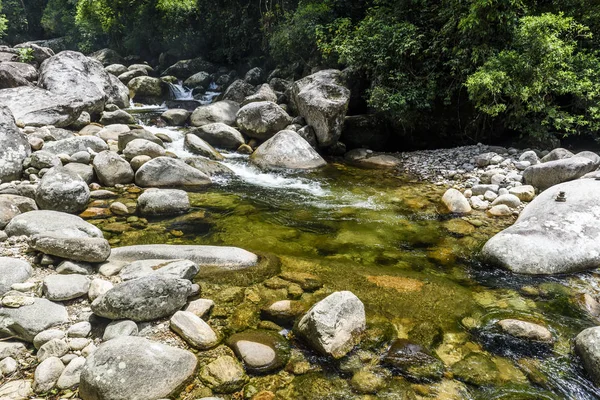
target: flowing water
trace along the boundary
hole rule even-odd
[[[365,303],[369,330],[361,349],[381,357],[389,334],[424,343],[440,357],[451,372],[453,365],[471,353],[484,354],[487,363],[473,365],[475,376],[485,368],[486,378],[483,383],[463,385],[450,373],[438,383],[417,383],[395,375],[376,396],[362,397],[352,391],[345,365],[321,358],[304,349],[305,355],[315,368],[289,382],[277,374],[256,378],[255,387],[267,387],[284,398],[330,399],[379,398],[387,399],[420,398],[458,399],[598,399],[600,392],[586,378],[572,350],[571,340],[583,329],[596,324],[580,311],[576,296],[585,291],[595,291],[595,276],[587,274],[574,277],[540,278],[522,277],[487,267],[476,262],[476,253],[490,236],[511,224],[513,220],[489,219],[482,214],[464,218],[448,215],[439,207],[444,188],[417,182],[392,172],[360,169],[332,160],[322,171],[307,173],[270,173],[253,167],[245,156],[225,153],[225,163],[236,175],[216,180],[216,184],[203,192],[190,194],[193,212],[176,218],[150,220],[146,228],[106,234],[116,246],[152,243],[227,245],[236,246],[264,255],[279,256],[283,272],[305,272],[317,275],[326,287],[305,300],[311,303],[333,291],[350,289]],[[494,323],[503,318],[521,318],[546,324],[557,339],[552,347],[538,347],[510,340],[496,329]],[[202,284],[203,297],[218,297],[226,288],[251,285],[264,299],[277,294],[258,285],[265,277],[246,277],[240,273],[232,275],[225,281]],[[194,156],[183,149],[183,132],[177,129],[146,126],[152,132],[168,134],[173,140],[168,149],[183,158]],[[244,319],[240,310],[251,309],[251,322],[263,303],[246,299],[240,299],[233,312],[238,320]],[[248,322],[237,324],[242,327],[257,325]],[[378,364],[378,360],[361,362]]]

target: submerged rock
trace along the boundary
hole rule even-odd
[[[597,267],[600,263],[600,208],[596,200],[600,195],[600,181],[590,180],[580,180],[572,182],[564,183],[543,192],[524,209],[514,225],[497,234],[486,243],[481,252],[483,260],[518,273],[533,274],[553,274],[575,272]],[[561,191],[565,192],[566,202],[556,202],[556,198]]]
[[[391,346],[384,359],[385,363],[396,369],[401,373],[412,379],[429,381],[432,380],[440,380],[444,372],[444,366],[442,362],[423,347],[417,344],[412,343],[405,339],[397,339]]]
[[[498,324],[503,331],[512,336],[522,339],[548,343],[552,343],[553,339],[552,333],[545,327],[534,323],[513,319],[506,319],[498,321]]]
[[[137,337],[119,337],[102,344],[86,361],[82,371],[79,392],[82,400],[106,400],[123,399],[132,400],[156,400],[169,397],[188,380],[192,378],[197,364],[197,359],[191,352],[168,346]]]
[[[95,314],[112,320],[129,319],[136,321],[148,321],[169,316],[184,306],[191,291],[191,281],[166,276],[151,275],[119,284],[98,297],[93,302],[91,306],[92,310]]]
[[[363,304],[352,292],[342,291],[333,293],[312,307],[302,318],[294,329],[296,333],[312,345],[315,349],[324,354],[336,358],[340,358],[347,354],[360,340],[360,336],[366,327],[366,318]]]
[[[499,377],[500,372],[494,362],[489,357],[482,353],[475,352],[471,352],[463,359],[451,366],[451,371],[456,379],[477,386],[487,385],[496,383]]]
[[[214,361],[208,364],[201,369],[199,375],[200,379],[216,393],[232,393],[238,391],[247,383],[248,379],[241,364],[237,360],[230,356],[221,356]]]
[[[306,170],[319,168],[324,166],[328,163],[310,146],[310,144],[295,132],[287,130],[282,130],[273,137],[262,144],[251,156],[251,162],[265,169],[299,169]]]
[[[267,373],[281,368],[288,362],[290,350],[289,344],[282,336],[274,332],[258,331],[247,331],[233,335],[227,341],[227,345],[232,348],[236,355],[243,361],[246,368],[249,372],[256,373]]]

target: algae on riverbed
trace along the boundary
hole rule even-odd
[[[110,224],[123,223],[122,219],[93,220],[99,227],[109,227],[111,238],[121,245],[156,243],[227,245],[240,247],[260,254],[263,260],[260,268],[220,275],[206,271],[198,276],[203,297],[213,298],[217,303],[208,323],[225,336],[248,329],[280,329],[279,321],[269,321],[261,311],[277,300],[294,299],[303,311],[336,290],[350,290],[365,303],[368,327],[360,349],[370,355],[367,364],[376,366],[392,340],[398,337],[417,342],[439,356],[449,370],[466,357],[492,360],[493,379],[485,379],[484,387],[468,386],[446,378],[441,383],[414,384],[398,376],[386,381],[376,398],[485,398],[491,387],[498,398],[552,398],[546,389],[537,389],[535,383],[527,379],[515,362],[519,357],[499,352],[494,346],[486,347],[478,343],[478,330],[502,317],[543,318],[554,330],[561,344],[583,323],[569,324],[574,308],[568,297],[553,288],[554,298],[532,297],[513,288],[519,280],[472,268],[474,255],[489,237],[513,221],[504,219],[493,220],[476,213],[466,218],[446,214],[438,206],[443,189],[434,185],[410,182],[386,172],[358,169],[333,163],[323,171],[299,176],[296,187],[277,188],[234,180],[201,193],[190,194],[193,211],[186,215],[164,219],[152,219],[134,229],[114,230]],[[359,377],[350,385],[352,376],[340,370],[346,359],[339,364],[313,354],[293,339],[306,358],[289,362],[285,373],[250,379],[247,395],[267,389],[283,399],[353,399]],[[566,377],[556,377],[553,369],[540,368],[539,374],[550,377],[553,384],[548,390],[574,390],[590,399],[582,383],[574,385],[574,371]],[[325,286],[303,287],[293,277],[311,273]],[[480,376],[455,367],[462,381],[481,384]],[[544,283],[529,279],[523,285],[545,294]],[[569,370],[570,361],[550,354],[550,363],[559,363]],[[224,298],[230,292],[235,294],[233,302]]]

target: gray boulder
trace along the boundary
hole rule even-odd
[[[43,62],[40,68],[39,85],[62,98],[67,99],[73,104],[80,105],[83,111],[87,111],[91,114],[98,114],[102,112],[109,98],[115,99],[119,98],[109,74],[105,71],[101,63],[95,60],[91,59],[80,53],[72,51],[63,51]],[[121,108],[129,105],[120,101],[115,104]]]
[[[303,338],[317,350],[325,355],[331,356],[337,359],[346,355],[358,343],[361,333],[366,329],[366,317],[363,303],[352,293],[347,291],[333,293],[313,306],[300,320],[294,330],[299,336]]]
[[[76,238],[94,237],[95,238],[103,238],[103,234],[101,230],[77,216],[61,212],[47,210],[32,211],[21,214],[12,219],[10,223],[6,226],[5,231],[10,237],[15,236],[32,236],[40,234],[43,235],[53,235]]]
[[[170,125],[177,126],[181,126],[185,125],[187,121],[191,114],[190,112],[184,109],[169,109],[162,114],[161,117],[163,119]]]
[[[169,316],[183,307],[187,301],[187,297],[191,292],[191,281],[173,278],[168,276],[152,275],[128,281],[117,285],[94,300],[91,306],[92,310],[96,315],[113,320],[130,319],[137,322],[144,321],[149,321]]]
[[[134,172],[129,163],[115,152],[109,151],[103,151],[95,156],[93,163],[93,167],[99,180],[102,185],[111,187],[120,184],[127,184],[133,182],[134,178]]]
[[[593,381],[597,384],[600,384],[600,326],[587,328],[577,335],[574,342],[576,351],[581,358],[586,371],[591,376]]]
[[[77,274],[70,275],[50,275],[43,279],[43,291],[46,298],[52,301],[64,301],[74,299],[83,296],[87,294],[90,286],[90,280],[85,276]]]
[[[159,104],[168,97],[165,83],[161,80],[157,78],[146,76],[139,76],[130,80],[127,85],[133,98],[135,101],[150,104]]]
[[[323,70],[293,83],[291,91],[291,101],[298,114],[304,117],[309,125],[314,128],[320,147],[326,147],[335,144],[339,139],[341,135],[350,99],[350,92],[341,82],[341,72],[337,70]]]
[[[184,86],[194,89],[200,87],[204,89],[208,88],[208,87],[212,81],[212,77],[210,73],[203,71],[199,71],[201,72],[196,73],[188,78],[184,82]]]
[[[83,110],[83,106],[78,103],[73,103],[61,96],[39,87],[27,86],[16,87],[16,88],[0,90],[0,103],[10,109],[16,120],[28,126],[43,126],[52,125],[56,127],[65,127],[70,125],[76,121]]]
[[[188,381],[193,378],[197,364],[196,356],[191,352],[151,341],[143,338],[126,336],[116,338],[102,344],[86,361],[81,374],[79,393],[83,400],[156,400],[170,397]]]
[[[102,238],[90,237],[69,237],[52,234],[41,234],[32,237],[30,243],[31,247],[43,253],[70,260],[96,263],[106,261],[110,255],[111,249],[108,241]]]
[[[543,190],[560,183],[577,179],[596,169],[595,163],[588,158],[582,157],[570,157],[557,160],[544,162],[528,167],[523,173],[524,181],[528,184]]]
[[[196,157],[192,158],[189,158],[185,160],[187,164],[211,177],[216,177],[220,176],[227,177],[234,177],[235,173],[231,169],[227,167],[223,164],[219,162],[215,161],[202,157]]]
[[[33,304],[22,306],[18,308],[14,308],[0,307],[0,337],[12,337],[31,343],[37,334],[51,327],[63,324],[69,322],[68,315],[66,308],[61,305],[45,299],[36,298]]]
[[[12,284],[24,282],[31,277],[33,270],[31,266],[28,262],[18,259],[7,257],[0,257],[0,297],[11,289]]]
[[[127,112],[123,110],[116,110],[114,111],[106,111],[102,112],[101,119],[100,117],[99,123],[103,125],[118,124],[124,124],[128,125],[135,124],[136,122],[135,118]]]
[[[123,124],[112,124],[106,126],[94,134],[106,142],[110,140],[118,141],[119,137],[121,133],[129,132],[131,130],[127,125]]]
[[[118,63],[114,63],[116,64],[111,64],[105,67],[105,70],[109,73],[118,77],[120,75],[128,71],[127,67],[125,65]]]
[[[85,164],[72,162],[68,164],[64,167],[66,171],[73,173],[78,176],[87,184],[91,184],[94,180],[95,175],[94,174],[94,170],[92,166]]]
[[[199,57],[199,58],[178,61],[166,69],[162,74],[162,76],[166,76],[171,75],[176,77],[180,79],[186,79],[201,71],[205,71],[209,73],[212,73],[216,71],[216,67],[211,63]]]
[[[90,192],[87,184],[76,174],[62,167],[54,167],[47,172],[41,180],[36,192],[36,201],[41,209],[58,211],[70,213],[79,213],[85,209],[90,197]]]
[[[283,130],[257,148],[250,158],[253,163],[265,169],[299,169],[306,170],[320,168],[327,164],[325,160],[312,148],[308,142],[295,132],[287,130]]]
[[[166,189],[152,189],[144,192],[138,199],[138,209],[141,215],[152,216],[161,216],[181,214],[187,212],[190,208],[190,202],[187,192],[182,190]]]
[[[17,127],[10,109],[4,106],[0,106],[0,143],[2,144],[0,147],[0,182],[7,182],[20,179],[23,168],[23,161],[31,154],[31,149],[27,138],[23,136]],[[2,104],[1,98],[0,104]]]
[[[237,150],[241,144],[245,144],[245,141],[242,135],[238,130],[223,123],[212,123],[191,130],[190,133],[199,137],[209,143],[209,144],[218,148],[222,148],[232,150]]]
[[[600,181],[590,180],[578,180],[557,185],[543,192],[529,204],[521,213],[515,224],[494,236],[484,246],[481,253],[483,260],[518,273],[540,275],[567,273],[596,268],[600,262],[600,212],[595,200],[600,196]],[[554,201],[561,190],[566,193],[566,202]]]
[[[166,187],[192,189],[199,189],[207,186],[211,184],[211,180],[207,175],[192,167],[180,160],[167,157],[158,157],[146,163],[139,168],[135,176],[135,181],[138,186],[145,187]]]
[[[143,76],[148,76],[148,72],[145,70],[139,69],[135,69],[133,70],[128,70],[119,75],[118,75],[117,79],[123,84],[128,86],[129,82],[135,78]]]
[[[17,195],[5,194],[0,194],[0,229],[4,229],[9,222],[16,216],[25,212],[36,210],[38,209],[34,200],[27,197]]]
[[[564,159],[567,159],[573,157],[574,155],[572,152],[566,149],[562,148],[556,148],[551,151],[545,156],[541,159],[542,163]]]
[[[200,106],[194,110],[190,118],[190,124],[197,127],[215,123],[223,123],[227,125],[234,126],[236,123],[236,116],[239,110],[239,104],[235,102],[226,100],[213,103],[209,105]]]
[[[223,269],[232,270],[244,269],[258,264],[258,257],[254,254],[242,249],[233,247],[211,246],[177,245],[155,244],[157,245],[141,245],[121,247],[113,249],[108,262],[131,262],[139,260],[169,260],[184,259],[192,261],[200,266],[217,266]]]
[[[119,133],[118,138],[118,150],[123,151],[130,142],[137,139],[143,139],[154,143],[162,147],[165,147],[162,141],[152,133],[144,129],[133,129],[135,130],[126,131]]]
[[[253,102],[261,102],[265,101],[272,102],[276,103],[278,98],[276,93],[273,90],[269,84],[262,84],[256,92],[256,93],[250,96],[246,97],[243,101],[241,105],[244,106]]]
[[[251,69],[245,74],[244,81],[252,85],[258,85],[264,82],[266,75],[265,77],[265,72],[262,68],[258,67],[256,67]]]
[[[241,131],[251,137],[261,140],[266,140],[272,137],[278,132],[283,130],[292,122],[292,118],[279,106],[273,102],[264,101],[262,102],[253,102],[241,108],[237,114],[236,123]]]
[[[51,142],[46,142],[43,147],[43,150],[55,154],[65,154],[72,155],[79,152],[86,151],[90,149],[94,152],[101,152],[109,149],[105,141],[98,137],[92,136],[80,136],[78,137],[74,137]]]
[[[198,136],[191,134],[187,134],[185,137],[184,144],[185,148],[191,152],[205,157],[214,160],[222,160],[225,158],[209,144]]]
[[[237,103],[243,102],[245,98],[254,94],[255,92],[255,87],[252,85],[242,80],[236,80],[228,87],[223,96],[223,100],[233,101]]]
[[[146,156],[154,158],[165,156],[166,150],[160,145],[148,140],[144,139],[135,139],[129,142],[123,150],[123,155],[126,159],[130,160],[138,156]]]
[[[16,62],[2,62],[0,65],[0,89],[11,88],[22,86],[29,86],[33,80],[37,80],[37,70],[29,64]]]

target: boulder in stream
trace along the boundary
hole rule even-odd
[[[596,203],[600,195],[600,181],[587,179],[559,184],[543,192],[529,204],[521,213],[515,224],[494,236],[484,246],[481,253],[482,259],[488,263],[506,268],[517,273],[540,275],[568,273],[597,268],[600,263],[600,206]],[[564,192],[566,201],[555,201],[560,192]]]
[[[310,144],[294,131],[283,130],[259,146],[251,156],[251,162],[262,168],[269,169],[296,169],[307,170],[319,168],[324,166],[328,163],[310,146]]]

